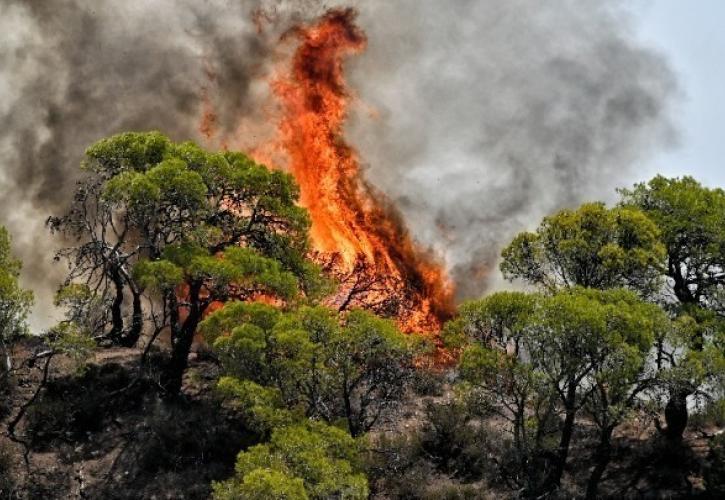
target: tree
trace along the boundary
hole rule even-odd
[[[384,414],[401,401],[406,387],[413,374],[414,340],[398,331],[393,323],[360,310],[349,311],[341,326],[336,312],[322,307],[306,307],[283,313],[263,304],[231,303],[206,318],[200,328],[219,354],[225,374],[234,380],[224,379],[223,384],[229,393],[245,399],[251,387],[266,400],[279,400],[285,409],[298,411],[309,418],[321,418],[329,424],[343,418],[352,436],[358,436],[372,428]]]
[[[605,289],[625,286],[647,296],[659,288],[660,266],[665,256],[665,250],[659,240],[659,231],[656,225],[637,209],[622,207],[608,209],[601,203],[588,203],[575,210],[566,209],[544,219],[535,232],[525,232],[517,235],[509,246],[502,251],[501,271],[508,280],[521,279],[549,291],[578,286],[592,288]]]
[[[235,478],[221,483],[214,483],[214,498],[218,500],[235,499],[320,499],[337,498],[368,499],[368,486],[366,477],[361,471],[359,457],[360,445],[343,430],[319,422],[309,421],[301,424],[278,428],[272,433],[270,442],[254,446],[240,453],[237,459]]]
[[[283,300],[291,300],[297,292],[297,279],[289,272],[283,271],[278,261],[261,256],[249,248],[231,247],[212,256],[206,249],[193,245],[167,246],[159,260],[139,262],[134,271],[137,281],[145,288],[158,294],[168,314],[161,324],[168,324],[171,330],[172,354],[164,385],[171,394],[179,392],[195,332],[208,307],[215,302],[223,302],[233,297],[247,299],[261,293],[271,294]]]
[[[665,293],[662,302],[676,315],[686,315],[696,320],[702,320],[704,326],[690,328],[691,336],[679,352],[684,352],[683,362],[690,365],[694,358],[702,357],[703,351],[712,351],[713,342],[722,337],[724,328],[722,321],[714,321],[712,314],[725,318],[724,292],[725,288],[725,190],[706,188],[691,177],[669,179],[658,175],[648,182],[637,184],[631,190],[621,189],[623,207],[635,207],[645,212],[658,226],[666,249],[667,261],[663,272],[667,278]],[[695,377],[688,383],[684,384],[680,381],[671,385],[670,397],[665,410],[667,436],[677,441],[681,440],[688,418],[687,399],[707,377]],[[671,353],[666,356],[674,366],[678,364],[677,358]],[[687,354],[682,349],[695,351]]]
[[[56,260],[66,260],[68,267],[68,274],[63,286],[72,286],[79,280],[88,290],[87,298],[93,302],[108,303],[111,314],[100,326],[100,331],[96,332],[98,338],[108,338],[115,344],[133,346],[141,335],[143,326],[143,314],[141,300],[142,291],[131,278],[131,266],[148,250],[134,228],[133,214],[122,206],[116,205],[106,197],[106,185],[116,176],[125,172],[142,171],[162,161],[170,146],[169,140],[161,134],[153,132],[144,134],[134,133],[121,134],[98,142],[86,150],[86,158],[81,165],[86,177],[79,182],[70,207],[64,215],[49,217],[47,224],[52,232],[61,234],[77,244],[60,250],[56,255]],[[132,297],[132,326],[126,330],[124,302],[128,292]]]
[[[458,317],[446,324],[443,335],[447,347],[463,348],[459,365],[461,378],[465,383],[465,398],[477,413],[495,415],[508,423],[507,430],[513,438],[510,461],[503,457],[498,458],[502,476],[531,492],[537,489],[545,471],[541,458],[545,447],[544,439],[552,433],[550,422],[554,414],[553,394],[541,376],[534,369],[522,348],[526,328],[530,326],[538,301],[543,299],[539,295],[519,292],[498,292],[480,300],[466,302],[461,305]]]
[[[470,343],[462,353],[461,376],[470,386],[484,395],[483,403],[509,422],[520,464],[526,474],[528,491],[532,493],[551,490],[559,486],[569,453],[576,417],[584,407],[601,429],[600,442],[591,482],[593,494],[611,455],[611,433],[637,401],[639,396],[654,383],[646,362],[656,338],[666,331],[667,319],[658,306],[642,302],[632,291],[573,288],[550,295],[530,295],[508,292],[494,295],[466,306],[468,320],[460,321],[458,328],[466,333]],[[561,414],[558,443],[552,450],[542,439],[548,435],[551,417]]]
[[[669,179],[658,175],[647,183],[636,184],[632,190],[620,190],[623,206],[639,208],[657,224],[666,249],[667,261],[665,271],[669,280],[668,284],[673,296],[681,304],[696,304],[722,313],[725,305],[721,301],[721,293],[725,284],[725,192],[721,189],[708,189],[690,177]]]
[[[167,327],[171,331],[173,351],[166,382],[169,392],[178,392],[195,328],[211,303],[235,297],[242,300],[266,293],[287,301],[298,292],[313,295],[322,282],[315,266],[305,259],[309,219],[306,211],[296,204],[300,191],[289,174],[268,170],[239,152],[208,153],[192,143],[175,144],[157,132],[120,134],[100,141],[87,150],[84,166],[89,175],[80,185],[71,209],[64,217],[50,219],[51,228],[74,237],[79,243],[58,254],[69,259],[70,271],[67,282],[82,279],[97,301],[111,297],[111,322],[108,334],[114,341],[127,345],[135,345],[144,322],[152,325],[154,335]],[[131,329],[125,328],[124,313],[127,294],[131,296]]]
[[[599,359],[593,367],[589,397],[584,400],[584,409],[599,431],[599,443],[594,455],[594,467],[588,480],[586,496],[591,499],[598,498],[598,487],[612,456],[612,433],[643,401],[642,396],[648,397],[660,386],[662,373],[657,370],[656,358],[659,352],[654,346],[671,341],[673,332],[671,323],[664,312],[657,306],[642,302],[629,293],[622,291],[597,294],[597,300],[608,307],[616,308],[620,317],[614,319],[613,326],[619,331],[609,332],[613,337],[599,347]]]
[[[33,293],[23,289],[19,283],[19,275],[21,267],[21,261],[13,257],[11,251],[11,239],[6,229],[0,225],[0,347],[3,352],[4,373],[8,374],[13,368],[10,343],[27,332],[26,320],[33,301]]]

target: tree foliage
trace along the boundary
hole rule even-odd
[[[368,488],[367,479],[360,469],[359,457],[360,445],[343,430],[317,422],[308,422],[275,429],[269,442],[254,446],[239,454],[235,469],[236,473],[233,479],[214,485],[214,498],[219,500],[232,499],[320,499],[337,498],[368,499]]]
[[[501,269],[507,279],[521,279],[550,291],[577,286],[602,289],[626,286],[646,295],[655,291],[659,288],[660,267],[665,256],[665,250],[660,242],[658,228],[647,216],[637,209],[622,207],[608,209],[601,203],[587,203],[575,210],[566,209],[544,219],[535,232],[525,232],[516,236],[510,245],[503,250]]]
[[[723,314],[722,292],[725,285],[725,192],[721,189],[711,189],[703,186],[691,177],[669,179],[658,175],[648,182],[635,185],[633,189],[621,191],[624,206],[633,206],[645,212],[658,226],[667,254],[666,274],[670,279],[671,291],[677,301],[683,304],[699,304]]]
[[[414,348],[411,339],[399,332],[391,322],[359,310],[349,311],[342,324],[334,311],[321,307],[303,307],[291,312],[281,312],[268,305],[238,302],[230,304],[209,316],[201,325],[201,330],[212,343],[219,355],[227,378],[222,380],[222,388],[228,393],[248,401],[247,408],[258,416],[264,414],[265,405],[257,402],[276,402],[285,409],[333,423],[342,418],[353,437],[366,432],[389,410],[402,400],[407,381],[412,377]],[[250,394],[258,395],[257,401],[249,401]],[[276,419],[285,414],[271,412]]]
[[[3,352],[4,373],[12,370],[12,358],[10,351],[9,343],[18,337],[23,335],[28,331],[26,322],[33,300],[33,293],[22,288],[19,283],[19,276],[22,264],[20,260],[13,257],[11,250],[11,240],[9,234],[5,228],[0,225],[0,347]]]
[[[157,132],[144,133],[126,133],[101,140],[88,149],[83,167],[87,173],[67,214],[50,219],[51,228],[76,239],[77,244],[60,252],[59,257],[69,261],[68,284],[79,281],[90,290],[93,301],[110,303],[111,317],[106,334],[114,341],[126,345],[136,344],[145,323],[156,334],[166,327],[171,330],[173,349],[167,386],[170,392],[178,392],[194,332],[210,303],[232,299],[245,300],[263,293],[289,301],[300,292],[313,296],[323,283],[315,266],[305,259],[309,219],[306,211],[297,205],[299,189],[289,174],[269,170],[241,153],[231,152],[209,153],[192,143],[176,144]],[[130,308],[131,326],[127,327],[126,316]]]
[[[552,488],[559,485],[567,459],[577,415],[585,409],[601,429],[603,442],[611,437],[611,431],[636,404],[640,395],[654,384],[654,375],[648,368],[647,360],[653,355],[655,341],[668,333],[668,320],[657,306],[642,302],[633,292],[617,289],[603,291],[579,288],[572,288],[550,295],[528,295],[521,293],[503,292],[465,306],[466,315],[455,326],[469,339],[470,345],[463,350],[461,361],[461,376],[470,386],[471,393],[490,410],[507,420],[514,438],[513,445],[529,491]],[[605,442],[599,459],[605,468],[610,456]],[[559,428],[551,428],[552,417],[563,419]],[[556,443],[547,436],[558,430]]]
[[[681,335],[672,345],[662,345],[661,361],[678,377],[670,377],[669,398],[665,410],[667,424],[666,433],[672,439],[680,441],[688,421],[688,397],[696,393],[700,387],[709,387],[709,393],[721,394],[723,390],[725,319],[725,204],[725,190],[704,187],[691,177],[671,178],[657,176],[648,182],[637,184],[630,190],[621,190],[623,206],[637,208],[645,212],[659,227],[667,256],[664,272],[667,279],[661,302],[673,315],[678,316]]]

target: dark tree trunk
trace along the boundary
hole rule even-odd
[[[674,442],[681,442],[688,422],[688,416],[687,400],[688,392],[684,390],[678,390],[671,393],[670,398],[665,408],[665,419],[667,426],[665,430],[665,434],[668,439]]]
[[[611,445],[611,438],[614,427],[608,426],[601,431],[600,440],[595,456],[595,465],[587,484],[586,500],[593,500],[597,498],[598,488],[605,470],[611,459],[612,446]]]
[[[141,335],[143,328],[143,315],[141,299],[141,294],[132,289],[132,306],[133,308],[131,322],[131,328],[127,335],[124,336],[121,342],[124,347],[134,347],[137,343]]]
[[[665,435],[670,441],[678,443],[682,441],[683,435],[688,423],[688,417],[687,398],[690,394],[688,390],[681,389],[671,391],[669,400],[665,408],[665,419],[667,426],[665,430]],[[677,298],[681,304],[687,307],[695,307],[699,305],[699,299],[690,289],[684,276],[682,276],[681,263],[677,260],[670,257],[669,268],[670,274],[674,281],[674,291]],[[703,348],[703,338],[699,334],[693,341],[691,348],[700,352]]]
[[[555,489],[560,486],[561,481],[568,456],[569,449],[573,433],[576,413],[576,385],[574,381],[570,381],[567,389],[566,400],[564,401],[565,413],[565,418],[554,465],[544,484],[544,491],[550,491]]]
[[[353,412],[351,400],[350,393],[347,387],[347,382],[346,379],[343,383],[343,395],[344,407],[347,420],[348,424],[348,429],[352,437],[356,437],[360,435],[361,431],[358,425]]]
[[[112,328],[109,335],[113,342],[117,344],[121,344],[121,339],[123,335],[124,325],[122,308],[124,297],[124,284],[119,273],[115,271],[111,273],[111,279],[115,287],[115,296],[111,306]]]
[[[196,330],[202,318],[205,306],[199,296],[201,288],[201,284],[192,284],[189,291],[189,299],[190,306],[188,315],[174,336],[172,350],[172,356],[166,371],[164,386],[170,395],[177,395],[181,391],[183,375],[187,368],[188,364],[188,359]]]

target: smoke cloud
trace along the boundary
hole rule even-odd
[[[613,1],[466,0],[451,2],[414,0],[365,4],[360,21],[370,36],[367,54],[353,63],[353,84],[365,102],[380,114],[372,119],[361,110],[352,126],[352,138],[368,165],[368,178],[390,196],[405,215],[414,235],[446,257],[461,296],[477,295],[500,279],[496,261],[501,249],[515,233],[537,224],[541,217],[561,207],[575,206],[584,200],[612,198],[615,186],[627,186],[641,161],[655,149],[671,144],[675,137],[670,121],[670,105],[678,90],[671,70],[661,56],[637,43],[631,18]]]
[[[360,99],[349,121],[350,142],[359,149],[368,180],[391,198],[402,213],[416,239],[440,253],[450,267],[462,296],[473,295],[492,285],[498,251],[514,233],[535,224],[541,216],[557,208],[611,195],[613,185],[627,184],[643,158],[674,139],[669,110],[678,88],[664,58],[638,43],[632,21],[616,1],[440,0],[370,0],[321,2],[309,0],[286,1],[166,0],[116,2],[109,0],[4,0],[0,5],[0,120],[0,223],[9,226],[26,267],[23,279],[40,294],[33,326],[40,327],[51,321],[49,293],[62,278],[62,266],[50,264],[54,248],[42,224],[48,215],[63,212],[78,177],[83,150],[97,139],[119,131],[159,129],[174,139],[204,141],[198,122],[209,106],[217,112],[213,127],[248,148],[270,133],[270,115],[275,112],[265,83],[281,52],[276,49],[280,36],[295,23],[313,19],[329,7],[352,4],[359,10],[359,23],[370,39],[367,52],[349,62],[350,82]]]

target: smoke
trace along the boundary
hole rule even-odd
[[[369,36],[368,54],[353,63],[353,86],[378,115],[371,117],[361,109],[351,126],[352,138],[368,167],[367,177],[397,202],[414,235],[446,257],[461,296],[477,295],[501,277],[496,267],[501,248],[517,232],[536,225],[541,217],[558,208],[577,205],[584,200],[612,198],[614,187],[630,184],[638,164],[656,149],[671,144],[675,136],[670,121],[670,104],[677,91],[674,76],[663,57],[637,43],[631,19],[614,1],[461,0],[453,2],[414,0],[366,3],[359,20]]]
[[[33,324],[41,327],[50,321],[49,295],[62,276],[61,266],[52,266],[53,243],[42,226],[46,216],[63,212],[79,174],[78,167],[84,148],[99,138],[124,130],[160,129],[175,140],[204,140],[198,122],[209,106],[218,113],[211,126],[243,146],[252,146],[270,132],[269,117],[275,110],[265,83],[280,54],[278,38],[291,26],[318,16],[329,6],[353,4],[360,12],[359,22],[370,38],[367,52],[349,62],[350,80],[362,103],[350,117],[349,132],[367,166],[366,178],[394,200],[419,241],[443,254],[464,296],[476,293],[488,286],[500,247],[513,235],[555,208],[609,195],[613,185],[627,184],[640,159],[673,139],[668,108],[677,89],[671,71],[660,56],[637,43],[631,20],[616,1],[459,0],[451,3],[437,0],[360,0],[352,2],[285,1],[165,0],[114,2],[110,0],[5,0],[0,3],[0,120],[0,223],[9,226],[25,264],[24,279],[40,296]]]

